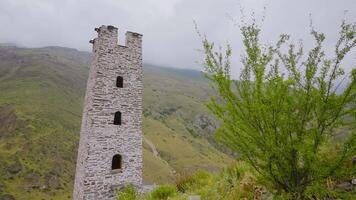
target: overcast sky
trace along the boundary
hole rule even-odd
[[[356,0],[0,0],[0,43],[9,42],[29,47],[37,47],[53,45],[76,48],[80,50],[91,51],[91,45],[87,42],[96,36],[94,29],[102,24],[110,24],[119,28],[120,36],[119,41],[123,42],[124,33],[128,30],[143,33],[144,57],[144,62],[165,66],[171,66],[198,69],[202,66],[196,63],[202,60],[202,55],[197,51],[201,46],[199,38],[195,31],[193,20],[197,22],[201,32],[207,35],[209,39],[223,45],[228,42],[232,44],[237,63],[241,50],[241,38],[238,26],[233,24],[241,19],[241,7],[247,16],[255,11],[257,20],[261,18],[265,6],[265,20],[262,25],[264,41],[275,41],[280,33],[288,33],[292,35],[295,41],[299,40],[310,41],[309,30],[309,14],[312,14],[312,18],[317,29],[328,34],[327,46],[331,47],[337,36],[340,23],[344,16],[344,11],[349,10],[345,17],[349,21],[356,22]]]

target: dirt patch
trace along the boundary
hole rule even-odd
[[[15,112],[14,111],[14,106],[10,105],[2,105],[4,106],[0,106],[0,138],[8,135],[15,131],[17,129],[25,127],[25,121],[18,119]]]

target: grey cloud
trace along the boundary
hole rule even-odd
[[[356,0],[300,0],[296,1],[284,0],[155,0],[24,0],[0,0],[0,7],[0,42],[13,42],[24,46],[35,47],[53,45],[71,47],[83,50],[90,51],[91,45],[87,42],[95,36],[94,28],[102,24],[111,24],[119,27],[120,35],[119,39],[122,43],[125,30],[130,30],[142,33],[144,37],[144,62],[167,66],[199,69],[201,67],[196,62],[202,60],[202,56],[197,50],[202,46],[194,28],[193,19],[197,22],[200,31],[208,36],[211,40],[223,45],[228,42],[233,44],[235,58],[234,62],[238,62],[241,45],[240,34],[238,28],[228,16],[232,16],[238,22],[241,18],[240,8],[243,8],[246,15],[254,11],[257,19],[261,19],[263,9],[266,5],[266,20],[262,23],[263,33],[263,41],[276,40],[279,33],[289,33],[296,39],[302,39],[310,42],[309,31],[309,14],[311,13],[316,28],[329,36],[328,44],[331,49],[332,41],[336,39],[339,25],[344,14],[344,10],[348,10],[347,19],[351,21],[356,21]]]

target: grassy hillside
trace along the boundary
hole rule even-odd
[[[0,46],[0,198],[13,196],[17,199],[71,199],[77,147],[83,100],[88,73],[89,53],[61,47],[51,47],[32,49]],[[180,174],[189,174],[199,168],[215,171],[219,170],[232,161],[230,157],[218,150],[216,144],[212,143],[210,137],[216,125],[213,121],[209,120],[209,116],[203,104],[209,91],[208,84],[197,71],[173,69],[144,65],[144,118],[143,122],[144,142],[144,182],[149,183],[160,183],[171,182]]]

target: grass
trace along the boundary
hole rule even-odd
[[[168,127],[164,124],[158,121],[149,118],[145,118],[143,127],[143,131],[146,137],[150,139],[155,145],[161,157],[165,160],[178,172],[187,174],[192,173],[198,169],[204,169],[212,171],[218,171],[228,164],[232,159],[210,146],[206,139],[198,138],[188,137],[188,133],[179,122],[175,122],[176,126],[173,130]],[[170,121],[175,119],[169,119],[170,123],[175,123]]]
[[[237,162],[225,168],[219,174],[212,174],[206,171],[199,171],[194,174],[186,176],[176,180],[175,184],[161,186],[146,194],[142,195],[137,195],[133,200],[159,200],[163,199],[178,200],[187,200],[189,196],[200,196],[202,200],[226,200],[249,199],[271,199],[271,194],[256,182],[256,180],[251,172],[251,170],[247,165],[242,162]],[[265,192],[257,192],[255,188],[263,188],[260,190]],[[118,193],[124,194],[127,191],[122,191]]]
[[[145,148],[143,150],[143,156],[144,162],[143,160],[144,166],[143,171],[144,181],[146,184],[159,183],[171,183],[174,181],[175,177],[175,171],[167,162],[162,159],[158,157],[155,157],[152,152],[151,152]]]
[[[11,106],[12,112],[15,117],[9,122],[11,126],[24,123],[13,131],[0,132],[0,199],[2,194],[10,194],[19,200],[26,199],[71,199],[77,147],[85,87],[88,70],[89,57],[87,53],[83,53],[70,49],[59,48],[25,49],[0,47],[0,53],[4,56],[0,63],[0,116],[2,108]],[[218,171],[232,161],[230,157],[213,147],[204,136],[193,136],[186,127],[194,127],[195,115],[207,112],[202,102],[208,89],[208,83],[198,78],[187,78],[191,71],[179,71],[150,67],[145,69],[144,84],[144,104],[145,116],[143,122],[143,131],[146,138],[154,144],[160,156],[153,155],[152,150],[146,143],[144,147],[144,169],[143,173],[145,183],[173,183],[179,174],[190,174],[199,169],[204,169],[214,172]],[[10,167],[17,164],[21,168],[18,172],[10,173]]]

